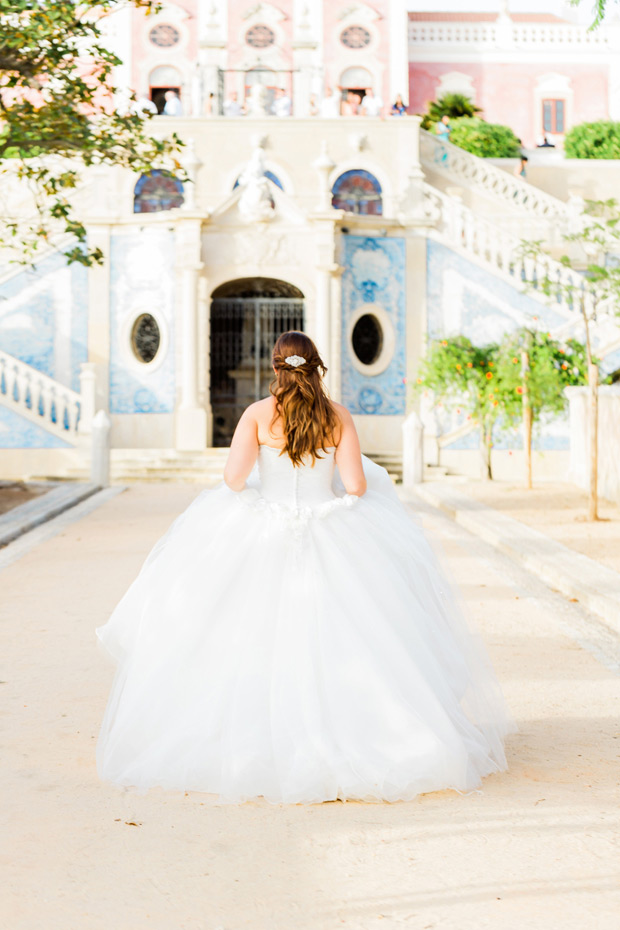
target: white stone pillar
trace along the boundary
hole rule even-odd
[[[330,318],[331,340],[329,383],[330,396],[336,402],[341,402],[342,392],[341,384],[342,378],[342,292],[341,280],[344,268],[339,265],[333,265],[330,273],[331,281],[331,307]]]
[[[93,419],[92,428],[91,459],[90,477],[92,483],[99,487],[107,487],[110,482],[110,437],[111,421],[104,410],[99,410]]]
[[[206,412],[199,402],[198,367],[198,278],[202,264],[183,266],[180,273],[181,281],[182,323],[181,334],[182,348],[181,399],[176,418],[176,448],[184,450],[200,450],[206,448],[207,436],[207,421]]]
[[[424,459],[424,443],[423,438],[424,428],[421,420],[417,412],[412,411],[402,424],[403,442],[403,486],[408,489],[423,481]]]
[[[316,306],[315,329],[315,341],[320,354],[329,369],[331,366],[331,331],[330,327],[331,305],[331,278],[329,266],[318,266],[316,274]]]
[[[320,181],[320,189],[319,200],[316,208],[318,212],[328,212],[332,206],[332,195],[329,180],[329,176],[335,165],[329,154],[326,139],[321,142],[321,150],[319,155],[313,164],[319,175]]]
[[[96,366],[95,362],[85,362],[80,365],[80,372],[79,376],[80,384],[80,418],[78,426],[78,432],[82,434],[90,434],[92,427],[93,419],[95,415],[97,383]]]

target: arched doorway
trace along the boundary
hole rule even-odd
[[[164,107],[166,102],[165,95],[168,90],[174,90],[181,98],[182,94],[182,76],[176,67],[168,65],[162,65],[153,69],[149,76],[149,82],[150,98],[156,106],[159,114],[163,113]]]
[[[268,395],[273,373],[271,366],[271,351],[278,336],[289,330],[302,330],[304,326],[304,294],[290,283],[275,279],[256,277],[235,280],[222,285],[213,292],[210,316],[210,396],[213,415],[213,446],[228,446],[239,418],[246,407],[257,400]]]

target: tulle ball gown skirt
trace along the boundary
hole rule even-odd
[[[449,787],[464,792],[479,786],[483,776],[505,769],[504,736],[515,729],[482,644],[467,626],[421,528],[413,522],[394,493],[385,472],[365,459],[369,490],[360,500],[344,494],[328,455],[305,484],[270,447],[261,447],[255,486],[238,494],[223,485],[201,493],[150,552],[142,570],[97,636],[118,664],[96,749],[99,777],[116,784],[142,790],[152,786],[215,793],[221,802],[240,802],[260,796],[272,803],[334,800],[394,801]]]

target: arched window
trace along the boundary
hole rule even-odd
[[[376,177],[369,172],[359,169],[355,169],[343,173],[336,181],[332,189],[332,206],[336,209],[340,209],[353,213],[367,215],[382,215],[382,189]]]
[[[341,75],[340,80],[340,86],[347,89],[355,89],[359,88],[363,89],[374,86],[375,82],[372,75],[366,68],[355,66],[346,69]]]
[[[282,183],[278,177],[272,172],[265,169],[264,176],[274,183],[279,189],[284,190]],[[239,186],[239,178],[237,178],[233,187],[233,190]]]
[[[181,182],[168,172],[161,170],[154,170],[150,173],[141,176],[134,189],[134,213],[148,213],[168,210],[180,207],[184,203],[183,186]]]

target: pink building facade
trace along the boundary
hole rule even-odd
[[[121,80],[141,96],[151,98],[162,111],[165,90],[177,90],[186,116],[219,115],[234,94],[241,106],[249,99],[256,84],[266,87],[268,108],[281,88],[292,101],[292,116],[311,116],[313,104],[319,105],[328,86],[346,97],[347,90],[364,91],[369,87],[388,105],[399,93],[406,101],[408,81],[406,35],[406,13],[404,0],[373,0],[372,4],[339,1],[303,3],[298,0],[278,0],[274,3],[247,0],[186,0],[181,6],[168,2],[159,14],[148,16],[134,9],[121,14],[114,29],[113,44],[122,59]]]
[[[508,124],[527,148],[538,144],[545,135],[557,145],[561,145],[566,131],[578,123],[608,118],[620,119],[619,24],[590,32],[586,28],[547,14],[510,14],[505,11],[498,14],[418,12],[408,14],[409,96],[410,112],[424,113],[429,102],[449,91],[464,93],[479,106],[486,121]]]

